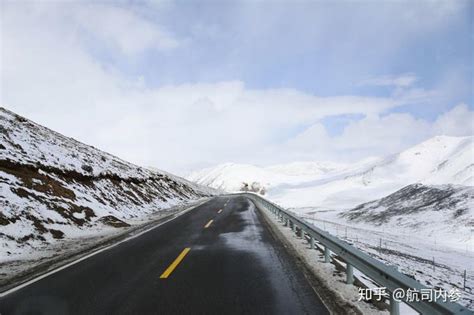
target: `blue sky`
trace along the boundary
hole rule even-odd
[[[448,1],[438,5],[412,1],[360,2],[322,1],[318,2],[300,1],[291,4],[285,1],[255,2],[234,2],[200,1],[164,5],[154,12],[145,15],[153,21],[157,21],[166,29],[172,31],[175,37],[190,41],[172,52],[159,53],[150,50],[132,58],[115,54],[112,50],[102,49],[103,54],[98,56],[105,63],[112,62],[131,75],[142,75],[150,86],[196,82],[211,82],[236,79],[244,81],[249,88],[293,88],[310,93],[325,96],[348,94],[383,95],[391,93],[388,87],[360,86],[359,82],[369,77],[395,74],[414,73],[419,79],[419,84],[427,89],[434,88],[453,72],[460,77],[460,81],[468,82],[473,75],[472,62],[472,36],[470,26],[472,14],[472,2],[458,3],[452,9]],[[458,101],[469,98],[468,89],[460,87]],[[130,7],[138,12],[151,9],[142,4]]]
[[[95,3],[91,2],[8,2],[2,2],[2,104],[43,124],[140,164],[157,166],[183,174],[193,169],[229,161],[263,164],[286,162],[294,160],[355,160],[374,155],[390,154],[437,134],[459,136],[472,134],[473,88],[473,1],[132,1]],[[91,128],[77,129],[67,122],[71,119]],[[367,139],[354,148],[354,137]],[[406,134],[406,128],[420,130],[415,134]]]

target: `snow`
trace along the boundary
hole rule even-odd
[[[448,290],[456,287],[463,290],[461,304],[474,309],[474,296],[470,288],[474,287],[474,228],[474,136],[461,137],[436,136],[397,154],[381,158],[372,158],[350,165],[332,165],[318,162],[292,163],[277,166],[261,167],[229,163],[195,173],[187,178],[210,186],[232,191],[239,190],[242,182],[258,181],[266,187],[265,197],[285,208],[342,238],[346,238],[359,248],[383,262],[396,265],[402,272],[413,275],[428,287],[438,286]],[[462,275],[466,269],[468,289],[464,290]],[[436,263],[433,271],[433,257]],[[313,165],[319,165],[315,171]]]
[[[141,167],[122,160],[112,155],[62,135],[0,107],[0,265],[8,261],[12,261],[35,255],[41,256],[48,252],[47,248],[60,246],[67,240],[87,237],[103,231],[109,234],[116,228],[102,224],[99,219],[105,216],[113,216],[118,220],[130,224],[171,207],[184,204],[217,193],[214,189],[198,185],[176,176],[158,170]]]
[[[402,231],[386,226],[382,228],[376,228],[370,225],[356,225],[348,223],[335,223],[334,215],[316,213],[312,215],[303,216],[307,221],[326,231],[347,241],[356,247],[387,264],[397,266],[398,270],[413,277],[428,287],[438,286],[446,290],[457,288],[461,290],[462,294],[460,303],[470,308],[474,308],[474,293],[463,287],[463,275],[465,269],[467,273],[467,287],[473,288],[474,284],[474,246],[474,242],[464,243],[464,247],[445,243],[441,235],[433,235],[429,238],[423,236],[416,232],[410,231]],[[332,221],[324,220],[333,217]],[[433,257],[435,263],[433,267]]]
[[[396,155],[391,156],[369,163],[365,162],[356,164],[344,171],[332,173],[327,176],[311,182],[307,182],[297,185],[285,185],[268,190],[268,196],[282,205],[290,207],[299,207],[316,206],[322,208],[350,208],[362,203],[383,197],[407,185],[414,183],[439,184],[453,184],[473,186],[472,167],[474,159],[473,150],[473,137],[435,137]]]
[[[193,173],[186,178],[197,183],[228,191],[239,191],[243,182],[251,183],[255,181],[260,183],[266,187],[266,193],[269,198],[286,207],[314,207],[334,209],[355,207],[359,204],[383,197],[403,187],[413,183],[440,184],[453,184],[469,186],[474,186],[473,172],[474,168],[474,154],[473,137],[459,137],[437,136],[397,154],[383,158],[370,158],[352,165],[345,165],[326,162],[300,162],[274,166],[264,167],[242,164],[227,163]]]
[[[281,184],[297,184],[312,180],[328,173],[344,168],[346,165],[327,162],[292,162],[294,163],[275,165],[263,168],[252,165],[246,164],[225,163],[212,168],[208,168],[193,173],[186,177],[188,180],[193,181],[199,184],[231,192],[240,190],[244,182],[250,184],[254,182],[262,184],[266,190],[276,187]]]
[[[474,220],[474,188],[467,186],[455,186],[451,185],[431,186],[419,184],[413,184],[383,198],[366,203],[348,211],[323,211],[313,210],[313,216],[330,221],[344,222],[349,225],[388,231],[401,234],[411,233],[426,239],[436,237],[439,242],[451,247],[463,249],[474,241],[472,234],[472,224]],[[298,210],[300,214],[312,212],[307,208]]]
[[[181,182],[189,182],[176,176],[155,169],[151,170],[125,161],[117,157],[63,135],[40,125],[0,107],[0,127],[1,143],[6,149],[0,149],[0,160],[9,160],[28,165],[34,165],[38,163],[42,165],[57,168],[64,171],[73,171],[85,175],[118,174],[123,178],[139,178],[144,179],[158,175],[168,175]],[[88,167],[92,167],[92,171],[87,171]]]
[[[382,311],[367,303],[362,301],[358,301],[358,287],[351,285],[347,285],[345,282],[345,274],[336,271],[333,265],[328,263],[323,263],[323,255],[318,251],[314,250],[310,250],[307,241],[299,237],[288,227],[284,227],[276,218],[266,211],[261,211],[283,235],[285,239],[289,241],[292,246],[316,275],[320,279],[336,294],[343,300],[351,304],[360,310],[364,314],[370,315],[374,314],[389,314],[389,311]]]
[[[402,235],[385,230],[366,229],[332,222],[314,218],[320,215],[317,213],[315,217],[307,215],[302,217],[307,221],[328,232],[342,239],[388,265],[396,266],[399,271],[411,276],[428,287],[438,287],[448,291],[457,287],[461,292],[461,299],[459,303],[470,309],[474,309],[474,293],[470,290],[474,285],[474,251],[456,249],[440,244],[435,237],[429,241],[416,235],[416,233]],[[284,226],[268,212],[267,216],[305,259],[309,265],[317,275],[324,278],[330,286],[343,296],[345,300],[354,301],[357,293],[351,286],[343,285],[345,275],[336,273],[332,265],[322,263],[322,256],[319,252],[313,253],[309,248],[307,241],[295,235],[290,228]],[[371,289],[380,286],[355,269],[353,274]],[[402,304],[400,309],[402,315],[418,314],[406,304]],[[463,275],[465,269],[467,273],[466,290],[463,285]],[[377,312],[373,308],[362,312]],[[435,265],[433,265],[433,257],[435,257]],[[362,307],[367,306],[366,303],[362,303]]]

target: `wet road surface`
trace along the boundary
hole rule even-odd
[[[246,197],[226,197],[215,198],[191,211],[136,238],[129,240],[29,285],[0,299],[0,315],[17,314],[328,314],[328,312],[291,256],[285,250],[283,246],[270,232],[262,217]]]

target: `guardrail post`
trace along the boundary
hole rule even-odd
[[[354,283],[353,266],[348,263],[346,263],[346,283],[348,284],[352,284]]]
[[[330,261],[330,251],[328,247],[326,245],[324,248],[324,261],[325,263],[329,263]]]
[[[324,263],[331,263],[331,248],[335,254],[340,252],[347,264],[346,273],[346,283],[354,283],[354,269],[364,272],[367,277],[372,279],[381,286],[393,288],[397,287],[406,290],[407,288],[424,289],[429,289],[420,283],[406,276],[387,265],[380,262],[335,236],[328,233],[324,224],[322,229],[313,226],[307,221],[300,218],[292,212],[267,202],[263,198],[255,196],[251,194],[242,194],[262,206],[261,208],[275,213],[282,218],[284,225],[289,227],[294,233],[299,227],[304,238],[305,232],[309,232],[310,248],[318,248],[323,245],[324,251]],[[470,314],[471,312],[461,305],[456,303],[444,303],[440,301],[426,301],[414,302],[408,299],[402,301],[406,303],[420,314]],[[391,315],[400,315],[400,302],[395,299],[397,295],[389,291],[388,299],[390,304],[389,309]]]
[[[390,315],[399,315],[400,313],[399,306],[400,303],[393,298],[393,294],[391,291],[390,296]]]

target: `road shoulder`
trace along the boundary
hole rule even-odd
[[[296,263],[301,269],[311,285],[313,289],[321,300],[332,314],[337,314],[346,315],[355,314],[359,315],[364,314],[385,314],[388,312],[382,312],[368,307],[352,304],[353,301],[344,296],[334,287],[346,286],[343,280],[343,276],[340,276],[340,282],[336,274],[334,277],[332,276],[335,271],[334,266],[317,266],[323,268],[315,268],[314,258],[310,261],[306,255],[302,255],[299,247],[303,246],[307,246],[304,240],[294,237],[290,241],[287,231],[283,231],[284,227],[279,225],[277,221],[269,215],[267,211],[255,205],[262,215],[264,223],[268,226],[272,236],[284,244],[284,247],[292,257],[295,257]],[[336,286],[332,282],[329,286],[326,275],[322,276],[321,271],[329,274],[337,284]],[[322,260],[322,255],[316,250],[313,256],[318,260]],[[353,291],[355,299],[357,300],[357,291],[354,286]],[[322,269],[332,269],[330,270],[320,270]],[[320,265],[326,264],[318,263]]]

